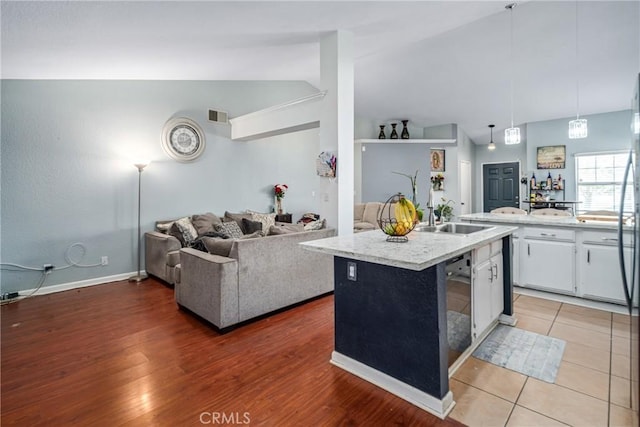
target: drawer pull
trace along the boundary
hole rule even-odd
[[[618,238],[614,238],[602,237],[602,240],[605,241],[613,241],[617,242],[618,240]]]
[[[541,236],[554,237],[556,237],[556,234],[540,233]]]
[[[590,263],[590,250],[588,250],[587,253],[587,263]]]

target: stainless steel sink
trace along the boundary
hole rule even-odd
[[[494,228],[493,226],[489,226],[472,224],[450,223],[447,223],[435,226],[418,225],[413,231],[424,232],[448,233],[457,234],[468,234],[489,229]]]

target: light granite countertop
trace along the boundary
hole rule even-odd
[[[617,229],[618,222],[594,221],[580,221],[575,217],[555,217],[536,215],[490,214],[492,213],[472,213],[472,214],[459,215],[458,219],[461,221],[498,223],[507,225],[520,225],[561,227],[585,229],[602,229],[614,231]],[[633,230],[632,226],[624,225],[623,230]]]
[[[511,234],[516,231],[516,227],[496,225],[488,229],[464,235],[460,234],[412,231],[408,236],[409,241],[404,243],[386,242],[387,235],[381,230],[375,230],[348,235],[316,240],[300,243],[305,249],[341,257],[396,267],[419,271]]]

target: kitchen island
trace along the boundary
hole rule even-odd
[[[454,397],[449,389],[449,379],[447,323],[446,269],[447,261],[472,253],[470,262],[478,280],[473,292],[471,313],[474,325],[474,339],[477,344],[495,324],[499,315],[508,322],[512,313],[511,253],[511,234],[516,228],[504,226],[491,226],[468,234],[444,232],[411,232],[406,243],[387,242],[385,233],[379,230],[306,242],[301,245],[306,249],[334,255],[335,315],[335,347],[331,360],[333,364],[377,385],[423,409],[444,418],[453,407]]]

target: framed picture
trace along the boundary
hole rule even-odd
[[[445,149],[430,149],[430,164],[431,172],[445,172]]]
[[[556,146],[549,146],[537,147],[537,169],[565,169],[566,153],[566,145],[558,145]]]

